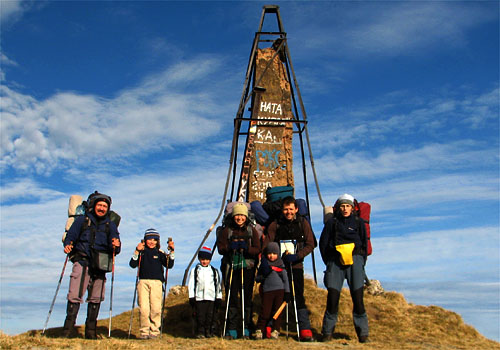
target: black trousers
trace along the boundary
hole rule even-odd
[[[209,336],[211,334],[215,320],[214,317],[214,309],[215,305],[214,301],[204,300],[202,301],[197,301],[195,306],[196,312],[196,326],[197,324],[196,334],[199,335]]]

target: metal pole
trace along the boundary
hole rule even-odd
[[[128,339],[130,338],[132,326],[135,303],[137,292],[137,288],[139,277],[140,268],[142,256],[142,253],[140,253],[139,256],[138,268],[137,273],[134,290],[134,294],[133,299],[131,310],[131,315],[129,324]]]
[[[244,278],[243,259],[243,253],[244,252],[240,251],[240,255],[241,275],[241,294],[242,314],[242,336],[244,339],[245,335],[245,317],[244,290]]]
[[[293,272],[292,264],[291,263],[289,264],[290,268],[291,281],[292,289],[292,294],[294,305],[295,318],[296,322],[297,338],[300,343],[300,334],[298,320],[297,309],[296,302],[294,285]]]
[[[112,311],[113,291],[114,280],[115,262],[115,246],[113,246],[112,268],[112,279],[111,283],[110,300],[109,322],[108,337],[111,337],[112,317]],[[103,286],[104,284],[104,279],[103,281]]]
[[[165,299],[167,292],[167,288],[168,272],[169,268],[168,268],[170,256],[170,253],[167,257],[166,270],[165,275],[165,279],[163,289],[162,309],[161,310],[161,318],[160,335],[160,339],[162,335],[163,323],[163,317],[164,313]],[[168,242],[171,242],[173,238],[169,237],[168,237]],[[169,250],[171,249],[169,248],[168,248]]]
[[[67,263],[69,256],[70,255],[66,255],[65,261],[62,270],[61,275],[60,275],[55,294],[52,301],[49,311],[43,330],[41,334],[44,335],[45,331],[49,321],[49,319],[53,310],[53,309],[56,299],[63,277]]]
[[[229,286],[228,290],[226,294],[226,306],[224,324],[222,337],[224,337],[226,332],[226,328],[227,318],[229,306],[231,291],[232,284],[233,264],[233,259],[231,259],[231,266],[229,280]],[[233,255],[234,257],[234,253],[233,251]]]

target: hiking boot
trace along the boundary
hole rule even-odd
[[[74,327],[79,309],[80,305],[79,303],[73,303],[68,301],[67,306],[67,313],[63,328],[62,337],[69,338],[74,336]]]
[[[227,340],[232,340],[237,338],[237,331],[235,330],[227,330],[224,338]]]
[[[258,331],[257,329],[253,335],[253,338],[257,340],[259,340],[263,339],[263,334],[261,330],[259,328]]]
[[[85,338],[88,339],[97,339],[96,327],[97,325],[97,319],[100,307],[100,303],[88,303],[87,310],[87,318],[85,324]]]
[[[205,335],[203,334],[199,334],[195,337],[198,339],[205,339]]]
[[[280,334],[277,330],[273,330],[271,333],[270,338],[273,339],[277,339],[279,338],[279,334]]]
[[[154,339],[152,340],[156,339],[160,339],[158,338],[161,336],[157,335],[150,334],[149,337],[149,339]]]
[[[302,329],[304,330],[300,330],[300,341],[305,342],[310,342],[314,341],[313,335],[311,330],[307,329]]]
[[[332,340],[333,338],[332,334],[323,334],[321,340],[323,342],[328,342]]]
[[[243,339],[250,339],[250,333],[249,329],[245,328],[244,331],[244,332],[242,336]]]
[[[149,335],[142,335],[138,338],[141,340],[148,340],[149,339]]]
[[[366,336],[361,336],[359,337],[359,341],[360,343],[364,343],[368,342],[368,335],[364,335]]]

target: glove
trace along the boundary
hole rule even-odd
[[[240,242],[239,249],[242,250],[247,251],[248,249],[248,243],[245,241],[240,241],[239,244]]]
[[[189,298],[189,303],[192,308],[195,308],[196,302],[194,296],[193,298]]]
[[[267,277],[271,272],[272,271],[267,259],[263,257],[261,261],[260,270],[261,274],[265,277]]]
[[[230,246],[231,250],[238,250],[240,249],[240,245],[241,241],[231,241]]]
[[[298,260],[298,258],[297,254],[288,254],[283,257],[283,261],[286,263],[293,263]]]
[[[215,308],[215,309],[219,309],[221,305],[222,301],[222,300],[218,298],[216,299],[215,300],[215,304],[214,302]]]
[[[283,300],[287,303],[289,303],[291,300],[291,296],[289,292],[285,292],[287,293],[284,293],[284,297]]]

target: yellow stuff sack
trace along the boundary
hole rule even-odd
[[[344,265],[352,265],[353,263],[352,253],[355,247],[355,243],[348,243],[346,244],[336,245],[336,249],[339,253],[340,251],[341,259],[341,263]]]

